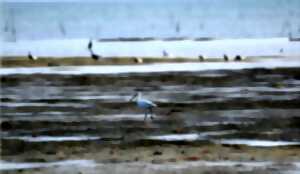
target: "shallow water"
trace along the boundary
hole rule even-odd
[[[180,57],[198,58],[199,55],[203,55],[206,59],[213,58],[218,58],[223,59],[223,55],[227,54],[231,60],[232,58],[238,54],[244,56],[300,56],[300,42],[290,42],[287,37],[283,37],[279,38],[263,38],[249,39],[245,38],[237,39],[223,39],[207,41],[196,41],[192,40],[174,41],[164,41],[160,40],[154,41],[126,42],[101,42],[93,41],[93,49],[95,53],[107,57],[137,56],[148,57],[163,57],[162,51],[165,50],[169,53],[169,58]],[[89,57],[90,53],[87,48],[88,39],[52,39],[48,40],[39,40],[37,41],[25,40],[14,42],[4,42],[0,55],[5,56],[26,56],[30,50],[33,55],[44,57],[76,57],[80,56]],[[138,49],[132,49],[134,48],[140,48]]]
[[[70,141],[85,141],[96,140],[101,139],[101,137],[91,136],[39,136],[35,137],[29,136],[10,136],[3,139],[20,140],[30,142],[50,142],[57,141],[55,142]]]
[[[91,167],[96,165],[94,161],[90,160],[70,160],[54,162],[44,163],[18,163],[3,161],[1,159],[0,164],[0,170],[9,170],[24,169],[41,168],[63,166],[69,165],[72,166],[77,165],[75,166],[88,167],[86,166]]]
[[[30,172],[34,173],[37,171],[31,169],[38,169],[38,171],[49,172],[78,172],[83,171],[87,172],[108,173],[148,173],[149,171],[156,174],[176,172],[179,173],[183,173],[187,172],[192,173],[205,173],[212,172],[212,173],[220,171],[224,173],[230,173],[238,171],[240,172],[255,173],[259,172],[264,173],[268,173],[277,172],[287,174],[295,173],[299,172],[299,162],[283,163],[284,164],[276,163],[269,161],[250,162],[232,161],[208,161],[186,162],[179,163],[173,164],[172,163],[166,164],[153,164],[138,162],[130,163],[112,164],[108,164],[98,163],[92,160],[66,160],[62,161],[43,163],[26,163],[14,162],[0,161],[1,166],[0,171],[8,171],[17,169],[22,172],[25,168]],[[280,168],[285,168],[288,170],[283,170]]]
[[[294,146],[300,145],[300,142],[296,142],[282,141],[273,141],[259,140],[235,139],[227,139],[229,140],[224,139],[224,140],[217,141],[216,143],[231,145],[243,145],[259,147],[267,147],[284,146],[291,146],[296,145]]]
[[[265,68],[269,69],[278,68],[291,68],[300,66],[300,61],[298,57],[292,57],[287,58],[283,57],[280,58],[266,59],[262,59],[257,61],[251,62],[214,62],[192,63],[158,63],[143,65],[117,65],[95,66],[71,66],[49,67],[27,67],[5,68],[0,68],[0,75],[4,75],[25,74],[29,75],[32,74],[49,74],[66,75],[101,74],[105,75],[106,74],[112,75],[113,74],[119,75],[117,74],[140,73],[154,73],[177,72],[191,72],[204,71],[198,74],[206,78],[219,76],[223,73],[216,75],[217,71],[226,70],[241,70],[246,69]],[[268,78],[259,76],[257,78],[261,79]],[[205,71],[209,71],[213,73],[205,73]],[[215,69],[216,73],[214,73]]]
[[[286,37],[290,31],[295,35],[299,35],[299,1],[295,0],[269,0],[259,1],[245,0],[242,2],[238,0],[220,0],[216,1],[206,0],[190,0],[186,1],[176,0],[164,0],[163,2],[158,0],[121,0],[101,0],[88,2],[79,0],[80,1],[70,3],[66,2],[48,1],[44,2],[29,0],[29,2],[20,1],[16,0],[17,3],[8,3],[12,0],[5,0],[2,5],[4,17],[3,26],[0,28],[4,35],[5,40],[11,41],[20,40],[34,40],[54,38],[62,39],[69,38],[105,38],[128,37],[172,37],[177,36],[200,37],[235,38],[246,38]]]

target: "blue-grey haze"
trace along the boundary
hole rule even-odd
[[[81,1],[73,2],[10,2],[13,0],[5,0],[2,5],[2,19],[1,30],[6,41],[30,40],[51,39],[80,38],[104,38],[127,37],[179,37],[183,36],[190,37],[242,38],[258,38],[281,37],[287,37],[290,32],[295,36],[300,36],[300,0],[263,0],[259,1],[253,0],[146,0],[115,0],[111,1],[105,0],[90,2]]]

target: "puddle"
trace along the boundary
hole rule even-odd
[[[91,167],[96,166],[96,163],[92,160],[69,160],[53,162],[41,163],[23,163],[9,162],[0,160],[0,170],[11,170],[26,169],[39,168],[43,168],[57,166],[73,165],[85,167]]]
[[[300,145],[300,142],[284,141],[278,141],[260,140],[242,139],[224,139],[220,140],[215,140],[214,142],[218,144],[233,145],[243,145],[257,147],[272,147],[283,146],[287,146]]]
[[[151,136],[146,137],[146,139],[156,140],[169,141],[190,141],[205,140],[209,138],[209,136],[219,136],[229,134],[231,134],[237,131],[232,130],[229,130],[227,131],[212,131],[199,133],[181,134],[169,134],[165,135]]]
[[[152,136],[148,136],[147,139],[155,140],[172,141],[195,141],[199,139],[200,138],[202,138],[197,134],[169,134],[167,135]]]
[[[60,116],[58,111],[57,113],[59,114],[47,115],[43,115],[44,112],[39,115],[40,116],[33,117],[23,116],[13,117],[11,118],[7,117],[3,120],[8,121],[12,121],[10,120],[17,121],[27,121],[32,122],[39,121],[58,122],[71,122],[90,121],[98,122],[101,121],[124,121],[128,120],[135,121],[144,121],[144,114],[119,114],[99,115],[93,115],[87,116],[89,115],[84,115],[84,117],[79,116],[68,115],[67,114],[62,112]],[[159,118],[155,115],[154,114],[154,118],[158,119]]]
[[[225,131],[216,131],[202,132],[199,134],[202,136],[220,136],[230,134],[236,133],[238,131],[234,130],[229,130]]]
[[[224,125],[222,126],[227,125],[245,125],[254,124],[255,122],[250,121],[244,122],[246,121],[202,121],[204,122],[195,123],[197,124],[193,123],[193,124],[197,126],[213,126]]]
[[[101,137],[95,136],[39,136],[35,137],[29,136],[13,136],[9,137],[5,137],[2,139],[24,140],[22,141],[33,142],[56,142],[73,141],[84,141],[97,140],[101,139]]]
[[[88,106],[83,104],[67,103],[59,103],[55,104],[51,103],[23,103],[7,102],[2,102],[1,105],[3,107],[13,107],[11,108],[18,107],[66,107],[79,108],[86,107]]]
[[[144,121],[144,114],[117,114],[113,115],[98,115],[93,117],[98,121],[118,121],[131,120],[140,121]],[[158,116],[154,115],[154,119],[156,118],[157,120],[157,117]],[[137,112],[141,112],[143,111],[139,111]],[[148,117],[149,119],[149,116]]]

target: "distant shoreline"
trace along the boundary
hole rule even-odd
[[[1,66],[4,67],[41,67],[64,66],[76,66],[99,65],[138,65],[142,65],[158,63],[195,63],[199,62],[208,63],[218,62],[220,63],[225,62],[223,63],[230,62],[239,62],[234,60],[234,57],[232,57],[226,62],[223,57],[212,57],[206,58],[202,61],[197,58],[187,57],[139,57],[131,56],[125,57],[127,56],[115,57],[103,57],[98,60],[94,60],[90,57],[80,57],[82,56],[74,57],[40,57],[36,60],[30,60],[25,56],[3,56],[0,58]],[[274,55],[272,56],[267,56],[243,57],[243,60],[241,62],[251,62],[255,61],[259,59],[274,58],[280,58],[280,56]],[[137,62],[137,59],[139,59],[143,62]]]
[[[63,57],[59,58],[47,57],[38,58],[40,59],[34,61],[30,60],[25,56],[6,56],[8,57],[3,57],[0,59],[2,68],[3,67],[32,67],[67,66],[72,66],[95,65],[127,65],[140,64],[136,62],[134,61],[138,58],[142,59],[143,62],[141,64],[162,63],[170,63],[191,62],[199,62],[199,60],[194,58],[180,58],[182,57],[174,58],[152,57],[105,57],[98,60],[94,60],[89,57]],[[211,58],[206,62],[219,62],[224,61],[217,58]]]
[[[222,59],[213,58],[203,61],[196,59],[172,58],[173,59],[163,58],[143,58],[143,62],[141,63],[136,62],[134,58],[130,57],[108,58],[104,58],[97,61],[87,57],[67,58],[41,58],[35,61],[23,57],[18,59],[5,59],[2,63],[2,67],[0,73],[1,75],[26,74],[59,74],[70,75],[93,74],[117,74],[140,73],[151,73],[174,72],[190,72],[209,71],[230,70],[257,69],[266,69],[289,68],[299,68],[300,64],[299,57],[276,57],[272,58],[260,57],[248,57],[241,61],[235,61],[231,59],[229,61],[225,61]]]
[[[168,37],[164,38],[146,37],[118,37],[116,38],[107,38],[97,39],[98,42],[131,42],[148,41],[182,41],[186,40],[199,41],[208,41],[217,40],[216,38],[210,37],[197,37],[193,38],[185,37]]]

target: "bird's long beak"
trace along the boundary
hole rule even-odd
[[[128,101],[133,101],[137,96],[137,94],[136,94],[134,95],[133,95],[131,99]]]

